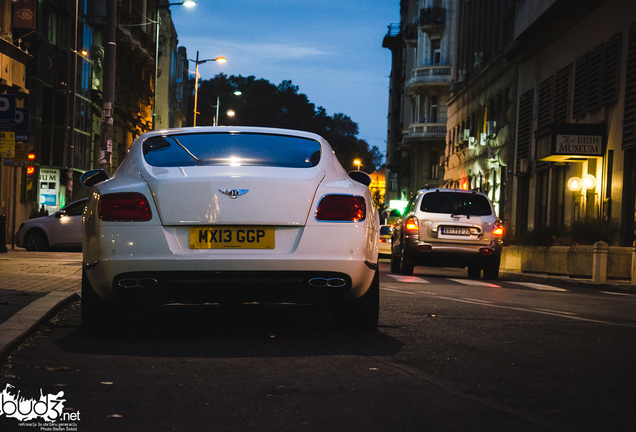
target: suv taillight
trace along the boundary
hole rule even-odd
[[[131,193],[115,193],[102,195],[99,200],[99,216],[102,221],[149,221],[152,217],[152,215],[149,203],[145,196],[139,193],[129,192]]]
[[[414,217],[409,217],[406,221],[404,225],[404,227],[406,234],[418,234],[419,232],[419,225],[418,220]]]
[[[366,204],[363,197],[350,195],[324,195],[318,206],[315,217],[319,221],[331,221],[354,222],[364,221],[366,214]]]
[[[498,221],[494,223],[493,228],[492,234],[495,236],[499,236],[500,237],[504,235],[504,226],[502,222],[498,220]]]

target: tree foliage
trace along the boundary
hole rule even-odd
[[[287,79],[277,86],[264,79],[257,79],[253,76],[248,77],[220,74],[211,79],[200,81],[197,108],[197,126],[213,125],[216,114],[217,96],[219,101],[219,125],[264,126],[302,130],[317,133],[329,142],[339,160],[345,169],[354,169],[353,160],[360,159],[362,164],[361,169],[369,173],[373,172],[383,164],[383,155],[376,146],[370,147],[366,141],[358,138],[358,125],[344,114],[339,113],[329,116],[323,107],[317,107],[309,101],[306,95],[299,92],[299,88]],[[230,109],[237,113],[232,118],[226,114]],[[237,90],[243,94],[237,96],[233,94]],[[192,117],[193,105],[188,114]],[[188,124],[192,124],[191,117]]]

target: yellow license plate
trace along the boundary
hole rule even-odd
[[[255,227],[219,226],[217,227],[190,227],[189,238],[189,245],[190,249],[274,249],[275,245],[275,227]]]

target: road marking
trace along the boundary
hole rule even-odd
[[[431,283],[427,280],[416,276],[407,276],[388,274],[389,277],[394,278],[397,282],[404,283]]]
[[[537,283],[527,282],[511,282],[512,284],[521,285],[530,288],[538,290],[547,291],[556,291],[565,292],[568,290],[564,289],[555,287],[541,284]]]
[[[579,321],[603,324],[636,328],[636,323],[614,322],[586,318],[575,316],[571,313],[567,312],[554,311],[537,309],[531,309],[519,307],[506,306],[487,302],[482,300],[446,297],[437,295],[436,298],[446,300],[472,304],[489,307],[505,309],[554,316]],[[411,292],[402,290],[386,288],[381,289],[413,295],[431,295],[426,292]]]
[[[494,304],[494,302],[486,300],[477,299],[469,298],[464,298],[464,300],[469,300],[475,302],[490,304]]]
[[[576,313],[572,312],[559,311],[541,308],[535,308],[535,310],[540,311],[555,313],[559,314],[572,315],[577,315]]]
[[[401,293],[414,295],[421,294],[426,294],[424,293],[413,292],[402,290],[392,288],[382,287],[383,291],[384,290]]]
[[[451,278],[447,279],[464,285],[489,287],[500,288],[500,286],[498,285],[471,279],[449,279]]]
[[[622,293],[613,292],[609,292],[601,291],[601,293],[606,294],[622,296],[635,297],[636,297],[634,294]]]

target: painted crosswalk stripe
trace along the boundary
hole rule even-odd
[[[521,285],[526,287],[538,290],[549,291],[558,291],[563,292],[567,291],[566,289],[554,287],[537,283],[525,282],[510,282],[517,285]]]
[[[451,278],[447,279],[461,284],[473,286],[477,286],[492,287],[499,288],[500,286],[498,285],[471,279],[449,279]]]
[[[397,275],[389,274],[388,276],[394,279],[398,282],[405,283],[429,283],[429,281],[425,279],[415,276],[409,276]]]

